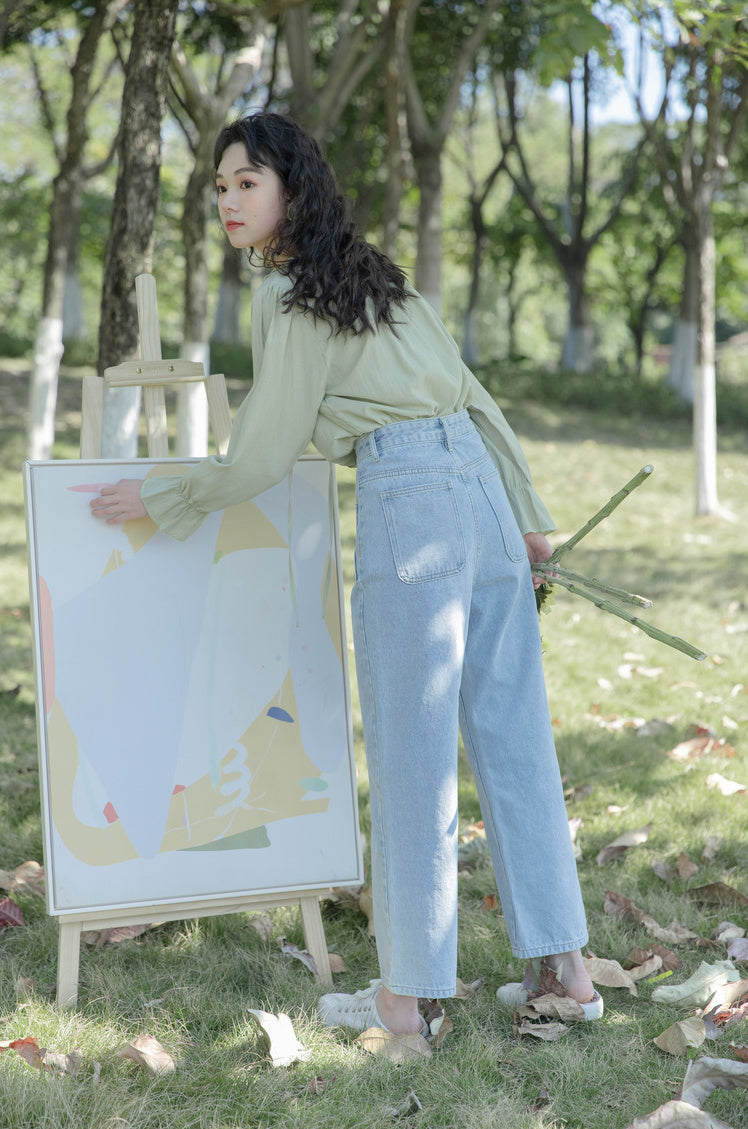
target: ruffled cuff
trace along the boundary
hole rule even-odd
[[[193,505],[184,497],[185,481],[184,476],[179,476],[160,476],[146,479],[141,489],[141,499],[151,519],[158,525],[159,529],[177,540],[184,541],[200,526],[207,514]]]
[[[548,510],[538,495],[531,486],[524,481],[518,481],[508,485],[507,496],[522,534],[533,532],[547,534],[555,530],[556,526]]]

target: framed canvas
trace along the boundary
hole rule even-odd
[[[171,474],[197,460],[79,460],[26,463],[25,483],[48,911],[59,916],[160,905],[209,905],[211,900],[360,884],[362,879],[334,468],[319,456],[301,458],[285,481],[251,501],[209,515],[184,543],[163,535],[149,518],[114,526],[93,518],[88,504],[103,484],[126,478]]]

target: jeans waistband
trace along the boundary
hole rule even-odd
[[[476,433],[467,409],[447,416],[399,421],[383,426],[359,438],[356,444],[357,461],[361,462],[366,456],[378,461],[380,453],[390,448],[432,443],[441,444],[450,449],[455,441],[464,436]]]

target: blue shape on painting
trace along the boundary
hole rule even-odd
[[[267,710],[267,716],[277,720],[289,723],[293,723],[295,719],[286,711],[280,707],[274,706]]]
[[[308,791],[313,791],[320,792],[328,789],[328,783],[324,779],[317,777],[309,777],[300,779],[299,783],[301,787]]]

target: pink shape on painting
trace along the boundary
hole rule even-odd
[[[117,822],[119,818],[111,802],[107,802],[103,810],[103,813],[109,824]]]

